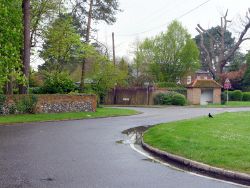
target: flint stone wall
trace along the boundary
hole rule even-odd
[[[35,110],[35,113],[51,113],[72,112],[95,112],[97,107],[97,99],[95,95],[91,95],[83,94],[75,95],[55,94],[45,94],[43,95],[35,95],[38,99]],[[11,96],[7,96],[6,103],[8,105],[14,103],[14,98],[20,98],[24,95],[9,95]]]

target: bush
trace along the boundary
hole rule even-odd
[[[238,90],[236,90],[232,92],[230,98],[230,100],[235,101],[242,101],[242,97],[243,97],[242,91]]]
[[[166,93],[160,93],[156,95],[154,99],[154,103],[158,105],[180,105],[182,106],[186,104],[186,99],[184,95],[174,92],[170,92]]]
[[[72,80],[70,79],[68,74],[64,72],[54,72],[52,73],[48,73],[46,76],[46,80],[45,78],[44,84],[42,88],[42,92],[45,93],[53,94],[58,93],[65,94],[63,93],[68,93],[75,90],[76,88],[76,86]]]
[[[5,103],[6,99],[6,96],[1,94],[0,97],[0,114],[3,114],[3,107]]]
[[[180,94],[175,94],[172,99],[172,105],[176,105],[183,106],[186,104],[186,99],[184,95]]]
[[[154,98],[154,104],[159,105],[163,105],[164,103],[164,98],[165,94],[161,93],[157,94]]]
[[[28,96],[24,96],[18,99],[16,98],[14,99],[15,103],[15,106],[18,113],[27,113],[34,114],[35,112],[36,105],[38,100],[36,96],[32,95],[26,95]],[[15,108],[13,107],[12,107],[13,109]]]
[[[29,89],[29,93],[32,94],[43,94],[43,89],[40,87],[30,87]]]
[[[242,100],[245,101],[250,101],[250,92],[243,92],[243,95]]]

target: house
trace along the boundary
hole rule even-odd
[[[194,73],[189,75],[188,74],[186,78],[182,79],[182,84],[187,86],[187,99],[189,104],[198,105],[205,105],[211,103],[221,103],[221,90],[222,86],[218,83],[214,81],[212,75],[207,71],[202,70],[198,70]]]

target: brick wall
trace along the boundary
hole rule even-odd
[[[97,105],[97,99],[95,95],[85,95],[87,94],[76,95],[50,94],[47,94],[43,95],[35,95],[38,99],[37,104],[35,110],[36,113],[50,113],[71,112],[75,112],[92,111],[96,111]],[[14,103],[14,99],[19,100],[26,95],[8,95],[6,101],[6,105],[4,106],[7,106]]]
[[[213,103],[216,104],[220,104],[221,102],[221,88],[214,88],[213,93]]]
[[[201,90],[200,88],[189,88],[187,91],[187,99],[189,104],[198,105],[200,104]]]

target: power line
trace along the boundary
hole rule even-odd
[[[168,25],[171,22],[167,22],[167,23],[160,25],[144,31],[130,34],[124,35],[119,35],[117,36],[126,37],[133,36],[146,33],[157,29],[164,26]],[[198,9],[209,2],[213,0],[206,0],[206,1],[191,9],[179,16],[173,19],[178,19],[176,20],[180,19],[185,16],[189,14]]]

